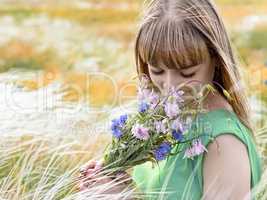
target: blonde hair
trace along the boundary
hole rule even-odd
[[[250,110],[245,91],[242,85],[240,73],[237,61],[238,60],[234,55],[230,40],[222,20],[213,2],[209,0],[152,0],[147,6],[143,15],[135,43],[135,59],[138,74],[146,74],[149,78],[148,65],[159,66],[163,65],[169,68],[179,68],[185,66],[203,63],[208,56],[213,57],[216,62],[216,69],[213,80],[220,84],[226,90],[230,93],[233,100],[229,102],[232,106],[234,111],[242,122],[251,132],[255,140],[254,132],[250,120]],[[218,91],[223,94],[222,88],[217,87]]]

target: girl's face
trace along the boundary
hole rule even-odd
[[[214,74],[215,68],[214,63],[210,57],[207,61],[198,65],[186,67],[187,68],[173,69],[169,69],[165,67],[161,66],[156,66],[148,65],[149,74],[152,81],[155,86],[159,89],[161,93],[164,93],[168,91],[170,87],[174,86],[175,87],[179,86],[181,84],[187,82],[191,80],[195,80],[199,81],[203,84],[209,83],[213,86],[212,82]],[[194,86],[192,85],[197,84],[198,86],[199,82],[193,82],[188,85]]]

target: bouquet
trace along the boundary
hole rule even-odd
[[[205,134],[197,131],[193,131],[187,134],[197,114],[202,111],[202,105],[204,100],[208,93],[204,91],[213,92],[216,90],[211,85],[207,84],[198,91],[190,87],[192,93],[186,98],[187,83],[179,87],[181,88],[172,88],[164,95],[159,93],[147,77],[143,76],[139,84],[138,91],[138,109],[135,113],[129,114],[124,114],[112,120],[110,128],[112,135],[112,142],[106,148],[104,154],[104,166],[103,171],[111,173],[117,173],[125,171],[135,166],[149,161],[154,165],[161,161],[179,153],[184,153],[183,159],[191,159],[207,150],[201,141],[201,136]],[[179,151],[178,145],[183,144],[187,147],[185,151]],[[225,95],[230,99],[230,95],[222,88]],[[209,139],[213,139],[211,135]]]
[[[203,101],[207,95],[203,91],[210,91],[214,92],[215,90],[211,85],[207,84],[197,91],[192,88],[189,89],[194,93],[190,94],[190,98],[186,98],[185,93],[186,87],[188,83],[176,88],[172,87],[167,94],[161,95],[146,76],[143,76],[138,87],[138,112],[131,114],[124,114],[112,120],[111,123],[112,142],[106,147],[104,158],[104,165],[106,170],[117,171],[124,171],[135,166],[146,162],[151,161],[153,165],[171,156],[183,152],[173,150],[181,144],[187,145],[183,158],[187,158],[191,159],[207,150],[201,141],[201,137],[204,133],[193,132],[193,134],[186,134],[190,128],[194,119],[199,111],[201,113]],[[229,96],[227,92],[223,90],[225,95]]]

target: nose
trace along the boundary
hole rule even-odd
[[[178,84],[179,78],[177,74],[176,70],[166,70],[166,73],[165,80],[163,80],[163,89],[164,93],[168,92],[172,87],[177,87],[179,83]]]

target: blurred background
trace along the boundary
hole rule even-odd
[[[110,119],[119,113],[130,111],[134,102],[136,91],[136,73],[134,59],[134,42],[143,5],[143,0],[7,0],[0,0],[0,95],[0,132],[1,136],[0,145],[0,198],[9,199],[58,199],[69,198],[75,191],[72,181],[78,167],[92,157],[100,156],[103,148],[110,138],[108,132]],[[242,64],[242,73],[253,111],[253,122],[257,131],[257,140],[265,168],[266,164],[267,144],[266,124],[267,120],[267,0],[215,0]],[[267,199],[267,195],[264,191],[267,185],[264,181],[258,191],[259,199]]]

